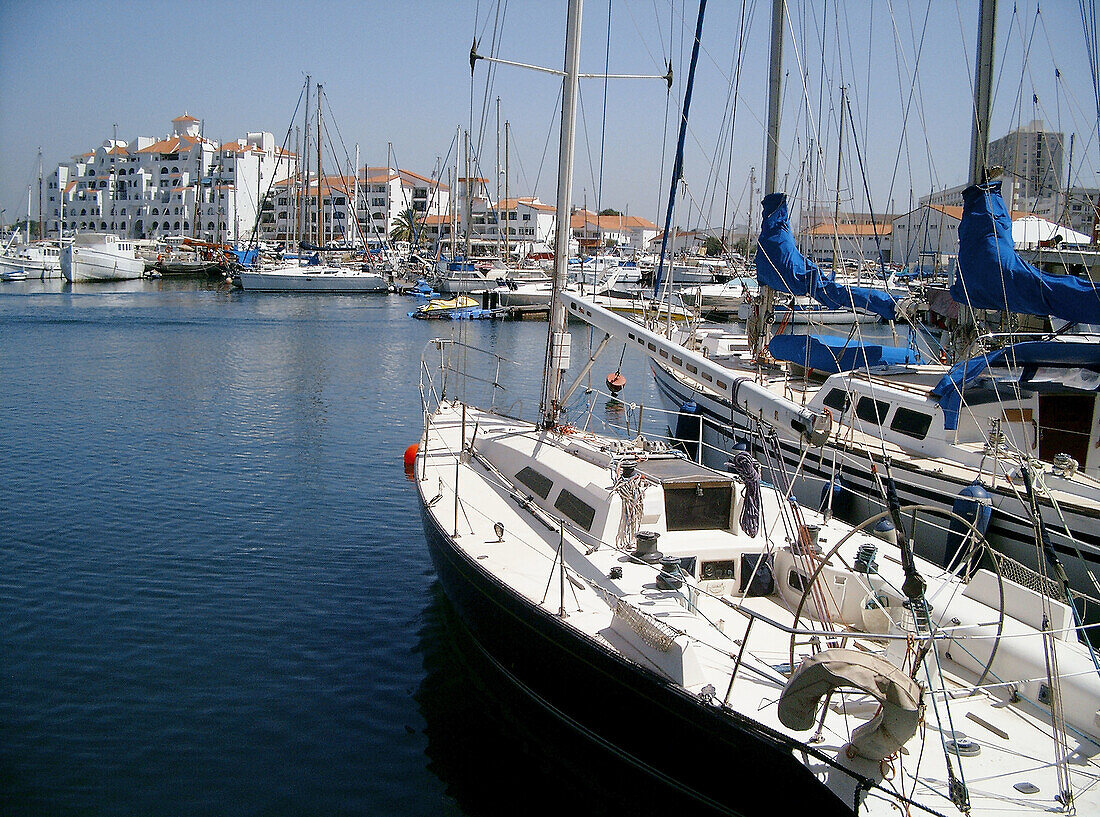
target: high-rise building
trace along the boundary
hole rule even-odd
[[[1016,129],[989,144],[987,156],[987,166],[1003,166],[1005,175],[1016,182],[1014,193],[1017,199],[1008,203],[1011,209],[1033,210],[1035,200],[1053,196],[1062,189],[1063,155],[1064,134],[1045,130],[1042,121],[1036,120],[1027,125]]]

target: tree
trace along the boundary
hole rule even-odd
[[[598,214],[600,216],[621,216],[622,213],[613,209],[608,208],[608,209],[601,210]]]
[[[724,251],[724,244],[722,240],[716,236],[708,236],[705,241],[704,246],[705,254],[709,257],[719,256]]]
[[[394,225],[390,233],[390,238],[395,241],[405,241],[412,243],[417,232],[417,217],[415,211],[409,207],[397,215]]]

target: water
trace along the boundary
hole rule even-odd
[[[519,704],[505,709],[499,687],[471,655],[436,586],[412,487],[404,479],[400,457],[419,431],[418,366],[427,339],[456,330],[528,365],[504,367],[500,404],[534,413],[545,323],[425,323],[405,317],[413,302],[397,296],[302,297],[230,292],[199,281],[160,280],[71,287],[54,281],[0,285],[0,485],[0,812],[7,814],[293,814],[496,815],[505,807],[518,813],[607,813],[623,804],[621,770],[557,762],[570,739],[558,740]],[[625,359],[626,399],[653,402],[653,384],[641,361]],[[621,346],[611,346],[592,373],[597,383],[618,365]],[[599,402],[596,418],[637,418],[633,410]],[[590,332],[574,326],[576,363]]]

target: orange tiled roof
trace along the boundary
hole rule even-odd
[[[199,122],[200,120],[188,114],[184,113],[184,114],[172,120],[172,122],[180,122],[184,121],[193,122]]]

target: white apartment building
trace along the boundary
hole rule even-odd
[[[155,238],[180,235],[218,243],[245,243],[251,240],[264,190],[276,178],[296,173],[296,156],[279,148],[270,132],[249,132],[244,138],[222,144],[204,137],[200,120],[185,113],[172,121],[172,135],[162,138],[138,137],[128,142],[114,139],[105,140],[98,148],[59,165],[54,176],[47,181],[45,217],[47,234],[66,235],[87,231],[109,232],[132,238]]]
[[[586,252],[595,252],[613,248],[627,255],[633,255],[645,253],[652,242],[660,233],[656,224],[642,217],[625,215],[600,215],[584,209],[575,211],[571,219],[573,237]],[[677,246],[681,248],[685,245],[681,240]]]
[[[419,220],[437,220],[450,206],[450,188],[438,181],[407,170],[373,167],[363,167],[357,177],[344,175],[324,175],[321,180],[322,235],[318,236],[317,183],[316,176],[304,183],[296,178],[283,179],[274,186],[270,202],[266,204],[261,222],[261,234],[264,239],[292,245],[301,240],[316,244],[320,238],[322,243],[377,246],[388,236],[402,212],[411,208]]]

